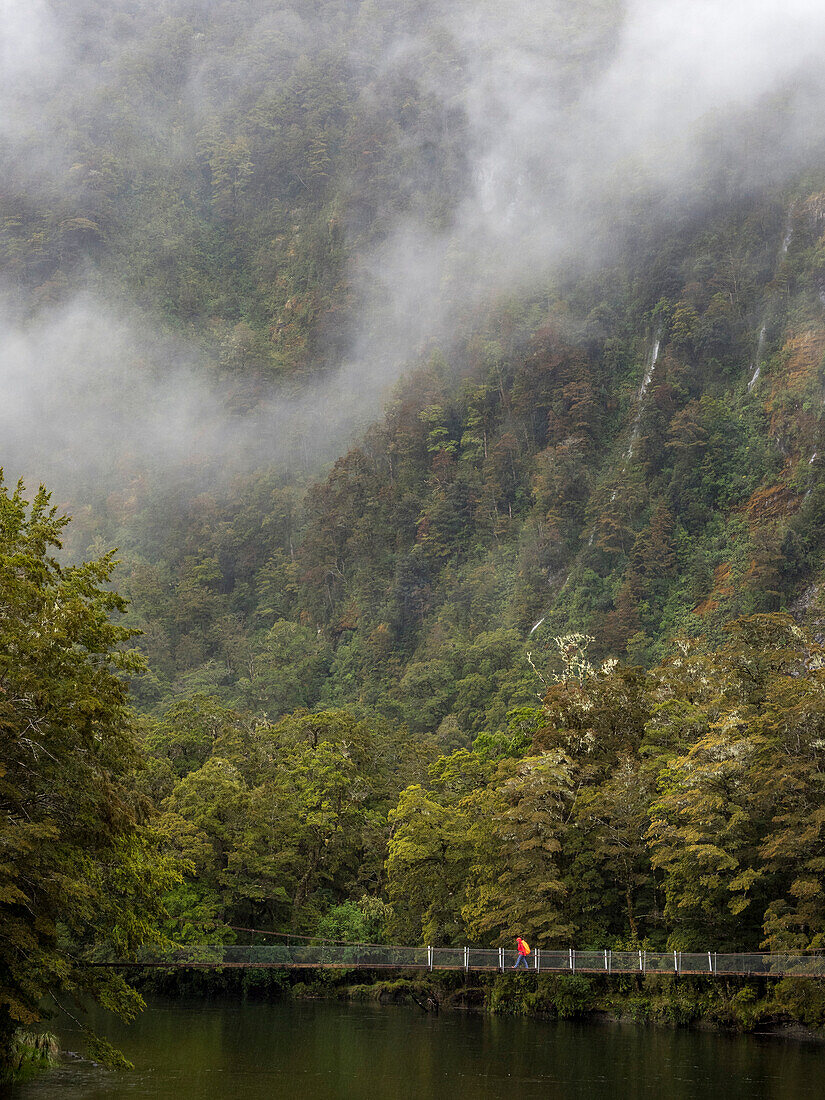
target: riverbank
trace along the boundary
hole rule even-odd
[[[249,970],[157,972],[147,983],[148,988],[169,995],[231,994],[254,1000],[332,1000],[367,1003],[411,1005],[426,1013],[455,1010],[480,1012],[498,1016],[585,1021],[612,1020],[652,1026],[708,1029],[744,1034],[779,1035],[825,1044],[825,988],[813,979],[734,978],[707,979],[658,974],[610,977],[544,973],[478,974],[467,976],[460,972],[439,972],[410,977],[408,972]]]
[[[20,1030],[13,1036],[10,1049],[8,1069],[0,1075],[0,1085],[15,1084],[22,1083],[55,1066],[59,1055],[59,1045],[55,1036],[48,1032],[37,1033]]]
[[[402,979],[343,985],[336,990],[337,996],[353,1000],[374,1000],[380,1003],[414,1003],[428,1011],[467,1009],[501,1015],[560,1020],[607,1020],[677,1028],[701,1028],[745,1034],[778,1035],[825,1043],[825,993],[813,981],[796,979],[743,981],[732,980],[710,987],[706,981],[658,975],[621,979],[549,974],[533,975],[499,975],[470,985],[445,983],[437,979],[416,982]],[[293,996],[314,995],[311,985],[294,989]]]
[[[825,1092],[825,1060],[822,1047],[808,1043],[767,1041],[705,1029],[606,1023],[607,1017],[551,1021],[479,1011],[425,1012],[418,1008],[322,997],[270,999],[213,994],[172,997],[148,995],[146,1009],[129,1025],[90,1005],[87,1025],[122,1050],[135,1069],[113,1071],[84,1056],[75,1020],[60,1017],[51,1022],[65,1051],[74,1052],[53,1071],[7,1093],[9,1100],[85,1100],[95,1097],[128,1097],[132,1100],[228,1100],[241,1094],[245,1100],[412,1100],[448,1096],[453,1100],[545,1100],[549,1097],[585,1100],[608,1095],[613,1100],[719,1100],[820,1100]]]

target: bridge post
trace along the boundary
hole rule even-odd
[[[499,970],[502,974],[505,968],[504,953],[505,949],[503,947],[499,947]]]
[[[541,966],[541,949],[536,947],[535,958],[535,969],[540,972]]]
[[[640,972],[643,972],[643,966],[642,953],[641,948],[638,952],[639,964],[639,968]]]
[[[674,972],[678,975],[679,970],[678,959],[677,951],[675,949],[673,953],[674,961]]]
[[[715,976],[718,973],[717,962],[717,952],[714,952],[713,961],[713,970]]]
[[[575,949],[570,948],[570,967],[571,973],[575,973],[576,953]]]
[[[465,945],[464,950],[464,968],[466,974],[469,970],[469,947]]]
[[[708,960],[709,972],[713,974],[713,967],[712,956],[710,951],[708,951]]]
[[[433,947],[428,944],[427,949],[428,969],[431,973],[433,970]]]
[[[608,949],[608,974],[612,974],[612,949]]]

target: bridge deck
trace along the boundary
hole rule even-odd
[[[131,959],[99,959],[95,965],[164,969],[347,969],[490,972],[505,971],[514,967],[517,959],[515,951],[493,948],[449,948],[319,944],[313,945],[214,945],[196,944],[169,948],[146,949]],[[768,954],[750,953],[614,951],[609,949],[584,951],[570,949],[562,950],[535,950],[529,957],[529,970],[544,973],[635,974],[655,973],[713,977],[730,976],[825,977],[825,954]]]

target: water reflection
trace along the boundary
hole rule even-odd
[[[788,1042],[639,1028],[629,1025],[580,1025],[447,1013],[433,1018],[404,1008],[327,1004],[242,1004],[232,1001],[171,1001],[154,999],[137,1023],[129,1029],[101,1014],[92,1022],[136,1063],[134,1073],[111,1073],[82,1062],[70,1062],[46,1077],[9,1093],[16,1100],[99,1100],[117,1097],[160,1100],[251,1100],[300,1097],[304,1100],[373,1100],[438,1097],[454,1100],[609,1098],[615,1100],[665,1097],[669,1100],[790,1100],[825,1095],[825,1048]],[[65,1050],[77,1045],[77,1035],[57,1024]]]

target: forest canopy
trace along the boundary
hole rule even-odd
[[[0,13],[12,41],[0,89],[0,463],[55,491],[0,487],[0,1040],[39,1016],[44,997],[89,993],[129,1016],[140,997],[98,962],[132,954],[143,942],[231,942],[248,927],[284,935],[432,944],[507,943],[518,930],[537,946],[810,949],[823,947],[822,645],[825,634],[825,126],[821,114],[825,17],[816,5],[760,6],[681,31],[682,3],[300,0],[275,8],[266,0],[82,0],[34,5],[28,23]]]
[[[148,824],[149,806],[136,789],[135,777],[141,758],[128,706],[125,675],[141,667],[139,656],[125,647],[134,632],[112,620],[125,606],[107,585],[115,566],[112,553],[78,566],[63,567],[56,558],[66,518],[59,515],[42,488],[29,503],[20,484],[12,492],[0,481],[0,860],[0,1072],[5,1071],[12,1031],[39,1020],[45,996],[89,994],[124,1016],[133,1016],[143,1002],[118,972],[90,967],[96,959],[127,954],[158,934],[163,895],[178,873],[159,853]]]

